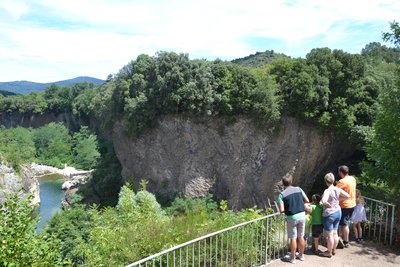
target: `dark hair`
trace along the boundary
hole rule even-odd
[[[282,177],[282,182],[284,186],[289,186],[291,185],[293,180],[293,176],[290,174],[286,174],[286,175]]]
[[[312,196],[312,201],[318,203],[321,201],[321,196],[319,194],[315,194],[313,195]]]
[[[340,173],[342,173],[346,175],[349,173],[349,168],[345,165],[341,165],[343,166],[339,166],[338,171]]]

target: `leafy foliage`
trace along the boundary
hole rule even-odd
[[[33,137],[32,133],[29,129],[21,128],[14,128],[10,129],[0,128],[0,159],[5,161],[9,163],[15,170],[19,170],[21,164],[29,161],[33,161],[35,157],[36,149],[33,141]]]
[[[87,127],[82,127],[80,131],[71,136],[67,128],[62,123],[51,123],[42,127],[35,129],[28,129],[19,127],[10,129],[0,128],[0,156],[15,169],[18,170],[21,164],[35,161],[41,163],[62,168],[64,167],[64,164],[70,164],[79,168],[86,169],[90,169],[95,166],[100,155],[98,151],[98,143],[96,135],[90,133]]]
[[[31,198],[20,199],[15,195],[8,198],[4,203],[0,204],[0,266],[7,266],[62,266],[63,264],[60,253],[60,243],[51,235],[36,235],[36,221],[32,216],[35,207],[30,204]]]
[[[400,159],[400,127],[400,66],[397,65],[396,85],[385,89],[380,96],[380,106],[373,125],[373,134],[370,142],[365,148],[369,162],[364,163],[364,175],[370,180],[382,182],[392,188],[397,192],[400,190],[400,182],[399,178],[400,172],[400,166],[398,163]],[[391,41],[398,46],[400,45],[400,40],[399,27],[398,23],[394,22],[391,25],[392,32],[384,34],[384,38]]]

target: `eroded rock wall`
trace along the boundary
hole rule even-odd
[[[317,175],[325,171],[328,165],[334,161],[346,158],[353,153],[354,149],[334,136],[334,134],[300,122],[292,118],[283,119],[279,129],[273,133],[261,130],[255,127],[253,122],[247,118],[238,118],[236,123],[226,126],[223,120],[216,119],[203,123],[197,123],[192,120],[175,117],[165,117],[159,121],[158,126],[146,135],[139,138],[130,138],[124,134],[122,122],[115,123],[112,134],[115,150],[123,168],[122,174],[125,179],[133,179],[138,184],[141,178],[151,181],[148,187],[150,191],[166,194],[180,192],[187,196],[197,197],[212,193],[218,198],[227,200],[232,208],[239,208],[257,205],[262,208],[269,206],[269,200],[275,200],[274,188],[283,175],[294,169],[294,184],[299,185],[305,190],[309,190],[314,182]]]

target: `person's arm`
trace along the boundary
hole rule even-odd
[[[329,193],[328,190],[325,190],[321,199],[320,204],[321,204],[325,207],[326,207],[330,208],[331,206],[329,202],[328,201],[329,197]]]
[[[302,194],[304,203],[309,203],[310,202],[307,196],[302,189]]]
[[[277,200],[279,211],[282,213],[284,213],[285,209],[284,208],[283,197],[281,193],[278,195],[278,200]]]
[[[345,200],[349,198],[350,198],[350,196],[347,192],[340,188],[339,187],[340,196],[339,194],[339,199],[341,200]]]

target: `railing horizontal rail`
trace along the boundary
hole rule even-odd
[[[390,206],[395,207],[395,206],[394,204],[385,202],[371,198],[363,196],[364,199],[366,199],[379,203]]]

